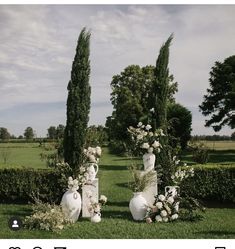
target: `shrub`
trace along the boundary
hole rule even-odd
[[[58,232],[63,229],[66,225],[71,224],[72,224],[72,220],[66,218],[64,214],[63,213],[61,206],[53,205],[46,203],[45,204],[39,201],[38,201],[32,206],[33,208],[33,213],[31,216],[27,216],[24,221],[24,226],[29,229],[32,230],[37,229],[49,231]]]
[[[0,198],[1,202],[12,203],[27,203],[32,200],[32,195],[37,195],[42,201],[53,203],[53,202],[58,203],[60,200],[64,191],[66,190],[67,181],[66,177],[62,171],[60,172],[57,170],[38,170],[22,168],[23,169],[0,169]],[[64,183],[64,178],[66,180]]]
[[[184,195],[194,197],[200,199],[227,202],[225,201],[235,202],[235,167],[232,165],[223,166],[219,165],[212,165],[210,166],[206,166],[194,167],[195,172],[194,177],[187,178],[182,182],[181,187],[181,194]]]

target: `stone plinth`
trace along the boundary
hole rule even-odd
[[[98,178],[94,179],[96,180],[91,181],[91,183],[84,185],[82,189],[82,217],[91,217],[91,215],[88,209],[89,207],[90,202],[90,198],[87,196],[87,192],[91,192],[92,194],[92,198],[95,199],[96,202],[98,202],[99,195],[98,188]]]
[[[152,205],[153,204],[155,200],[154,195],[155,197],[158,193],[157,180],[157,173],[155,170],[156,174],[156,182],[154,183],[145,190],[142,195],[146,200],[148,204],[148,205]],[[144,171],[143,174],[145,173]]]

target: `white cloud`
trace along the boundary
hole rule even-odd
[[[175,36],[171,47],[170,62],[170,70],[174,75],[179,84],[179,93],[177,93],[177,100],[184,105],[194,109],[194,133],[208,133],[213,131],[204,128],[204,118],[198,111],[198,106],[201,102],[208,86],[209,71],[216,60],[222,60],[234,53],[235,34],[233,30],[235,22],[234,10],[235,6],[200,6],[194,5],[190,6],[128,5],[86,6],[47,5],[9,6],[3,4],[0,8],[0,27],[1,31],[0,54],[0,90],[1,94],[0,103],[0,111],[16,107],[21,104],[42,103],[54,103],[60,101],[66,101],[67,93],[67,84],[69,80],[72,62],[75,52],[77,38],[80,31],[84,26],[91,29],[91,75],[92,97],[93,106],[91,112],[91,123],[104,123],[106,116],[110,115],[112,108],[110,101],[110,84],[113,75],[119,73],[127,66],[131,64],[138,64],[142,66],[149,64],[155,64],[159,49],[162,44],[173,31]],[[53,123],[53,113],[46,110],[41,117],[46,127]],[[14,124],[14,119],[8,117],[4,124]],[[231,134],[230,129],[224,129],[221,133]],[[41,126],[37,134],[46,134]],[[64,110],[56,110],[59,115],[64,116]],[[36,123],[35,119],[31,119],[32,123]],[[29,113],[28,120],[33,116]],[[107,105],[100,105],[101,101]],[[38,111],[34,109],[36,117]]]

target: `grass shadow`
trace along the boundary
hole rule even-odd
[[[23,208],[18,208],[14,210],[5,210],[2,212],[1,213],[1,214],[14,217],[17,216],[24,217],[30,215],[32,213],[32,209],[30,207],[26,208],[28,207],[21,207]]]
[[[107,205],[109,206],[124,207],[128,207],[129,206],[129,202],[128,201],[114,202],[110,201],[110,203],[109,201]]]
[[[207,231],[195,232],[195,234],[204,235],[208,235],[221,236],[225,235],[229,236],[227,235],[231,236],[235,236],[235,232],[233,231],[223,231],[217,230],[219,231],[215,230],[211,230],[213,231]]]
[[[107,211],[103,210],[102,213],[102,217],[104,218],[117,219],[128,220],[133,221],[133,219],[131,213],[128,211]]]
[[[117,171],[124,170],[128,170],[128,167],[127,166],[117,165],[100,165],[99,168],[101,170],[108,171],[112,171],[119,170]]]
[[[129,190],[129,183],[125,182],[123,183],[117,183],[116,186],[123,188],[128,188]]]
[[[217,208],[224,209],[222,208],[230,209],[234,209],[235,207],[235,203],[229,202],[221,202],[215,201],[201,200],[203,201],[203,205],[207,208]]]

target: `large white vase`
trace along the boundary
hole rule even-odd
[[[62,198],[61,204],[63,212],[67,218],[71,219],[74,223],[75,222],[78,220],[81,209],[81,198],[80,194],[76,191],[72,190],[67,190],[69,191],[65,192]]]
[[[130,211],[134,220],[143,220],[146,215],[147,207],[148,206],[147,203],[146,199],[142,196],[142,192],[137,192],[132,194],[134,194],[134,195],[132,199],[130,201],[129,205]]]
[[[147,152],[149,153],[145,153],[143,156],[143,158],[144,170],[147,171],[154,170],[155,166],[155,161],[156,159],[155,154],[151,153],[153,152]]]

